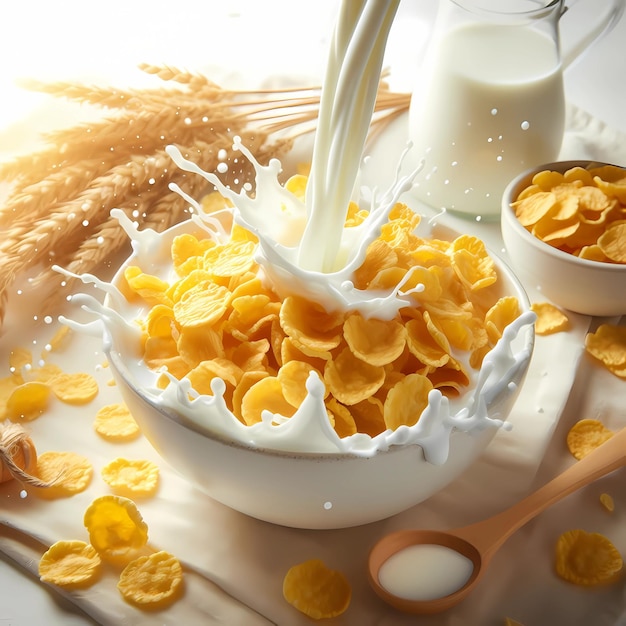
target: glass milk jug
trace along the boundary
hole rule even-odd
[[[409,112],[409,138],[413,144],[411,152],[416,163],[423,158],[423,168],[416,179],[415,193],[418,199],[435,209],[445,209],[455,213],[494,219],[499,215],[502,192],[509,181],[525,169],[557,159],[563,138],[565,118],[565,103],[559,33],[559,21],[565,9],[563,0],[440,0],[435,26],[413,94]],[[616,15],[614,11],[606,17],[607,22]]]

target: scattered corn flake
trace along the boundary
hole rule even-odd
[[[61,452],[49,451],[38,455],[37,462],[36,476],[44,482],[52,484],[48,487],[30,489],[40,497],[46,499],[54,499],[72,496],[85,490],[91,482],[93,471],[92,463],[85,457],[73,452]]]
[[[66,346],[69,339],[71,335],[71,331],[70,327],[65,325],[61,325],[49,341],[50,351],[57,352],[61,351]]]
[[[6,402],[6,409],[8,417],[12,421],[17,422],[32,421],[41,415],[48,408],[50,393],[50,389],[47,384],[35,381],[31,381],[20,384],[11,391]]]
[[[574,424],[570,429],[567,435],[566,441],[569,452],[579,461],[614,435],[613,431],[606,428],[603,423],[595,419],[582,419]]]
[[[154,463],[147,460],[131,460],[123,458],[117,458],[103,467],[101,473],[103,480],[119,495],[130,497],[148,497],[155,494],[159,483],[159,467]]]
[[[504,626],[525,626],[520,622],[509,617],[505,617]]]
[[[329,568],[320,559],[312,559],[291,567],[286,574],[283,581],[283,595],[286,601],[298,610],[314,620],[325,619],[338,616],[345,612],[349,606],[351,599],[351,586],[343,573]]]
[[[615,510],[615,505],[613,497],[607,493],[601,493],[599,499],[601,504],[607,511],[612,512]]]
[[[551,303],[545,302],[536,302],[531,305],[531,309],[537,316],[535,323],[535,331],[537,335],[547,335],[552,334],[566,330],[569,325],[569,319],[563,311]]]
[[[557,574],[566,581],[583,586],[592,586],[610,583],[616,580],[620,575],[623,563],[620,553],[608,538],[598,533],[591,533],[578,529],[566,531],[557,540],[555,565]]]
[[[99,390],[97,381],[93,376],[87,373],[76,373],[70,374],[66,373],[53,377],[49,382],[51,389],[58,399],[67,404],[78,405],[83,405],[92,401],[98,394]]]
[[[140,429],[137,423],[127,407],[124,403],[115,403],[101,407],[97,413],[94,422],[94,430],[104,439],[115,442],[129,441],[136,438],[140,435]]]
[[[172,555],[164,551],[159,551],[148,555],[141,556],[128,563],[121,573],[117,587],[124,599],[128,602],[143,609],[153,610],[165,608],[170,605],[180,597],[184,588],[183,570],[179,561]]]
[[[75,540],[63,540],[55,543],[43,554],[39,562],[38,571],[41,581],[47,583],[71,589],[82,589],[90,586],[99,578],[102,568],[101,558],[93,547],[83,541]]]
[[[626,326],[619,326],[606,323],[608,324],[601,324],[595,331],[587,334],[585,340],[585,349],[592,356],[601,362],[615,375],[622,378],[626,378]]]
[[[106,495],[95,499],[86,510],[84,516],[84,525],[88,532],[91,543],[104,560],[116,563],[129,563],[146,544],[148,537],[148,528],[134,502],[128,498],[116,495]]]

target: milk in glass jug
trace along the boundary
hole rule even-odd
[[[419,200],[436,209],[444,209],[461,214],[494,219],[499,215],[502,191],[511,179],[525,170],[557,159],[563,138],[565,118],[565,104],[562,61],[559,37],[559,21],[566,9],[563,0],[440,0],[433,33],[414,90],[409,113],[409,135],[414,159],[424,159],[424,167],[416,179],[415,191]],[[615,0],[611,9],[590,35],[591,40],[622,12],[623,2]],[[576,54],[587,45],[578,44]]]

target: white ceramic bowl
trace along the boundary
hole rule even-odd
[[[170,465],[215,500],[250,516],[285,526],[318,529],[349,527],[379,520],[407,509],[431,496],[463,473],[481,454],[497,431],[497,427],[489,427],[479,433],[469,434],[456,429],[451,433],[449,459],[441,465],[428,463],[418,445],[395,445],[368,458],[342,453],[293,453],[261,449],[205,432],[176,412],[162,408],[136,382],[128,364],[136,357],[124,336],[105,336],[105,347],[112,371],[123,398],[149,441]],[[534,342],[534,327],[530,324],[523,328],[514,343],[514,349],[527,354],[527,358],[508,385],[489,402],[488,416],[505,420],[515,399],[526,372]],[[502,294],[516,294],[524,308],[528,309],[528,300],[520,284],[508,267],[496,258]],[[117,282],[126,264],[137,263],[148,272],[151,264],[134,253],[112,281]],[[187,222],[170,229],[168,237],[188,231]]]
[[[501,229],[506,250],[517,275],[525,285],[536,287],[547,299],[564,308],[581,314],[601,316],[610,316],[626,314],[626,265],[606,263],[582,259],[546,244],[526,230],[516,217],[511,205],[522,190],[530,184],[533,177],[538,171],[549,170],[564,172],[573,167],[586,167],[590,165],[604,165],[588,161],[563,161],[545,164],[523,173],[510,182],[503,194],[501,217]]]

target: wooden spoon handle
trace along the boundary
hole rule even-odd
[[[621,467],[626,465],[626,428],[624,428],[597,448],[539,489],[509,508],[488,519],[457,530],[454,534],[474,544],[486,560],[517,530],[547,508],[580,488]]]

